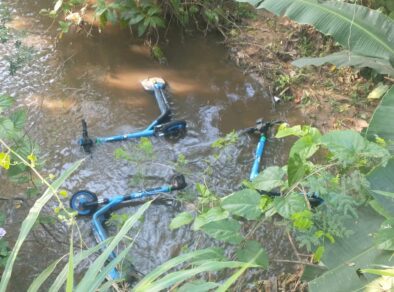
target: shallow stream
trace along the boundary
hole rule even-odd
[[[142,173],[144,187],[157,186],[168,180],[174,172],[173,165],[181,153],[188,161],[188,193],[197,195],[194,189],[195,183],[205,181],[217,194],[226,195],[238,188],[242,180],[248,177],[257,137],[241,136],[239,142],[226,148],[215,162],[215,152],[210,145],[228,132],[252,126],[257,118],[286,120],[292,124],[301,122],[302,118],[296,110],[280,104],[274,108],[265,87],[243,73],[229,61],[225,47],[219,43],[220,37],[213,35],[206,37],[187,37],[180,41],[179,32],[169,32],[167,45],[162,45],[169,64],[161,65],[152,59],[148,50],[143,44],[132,41],[128,31],[118,31],[113,29],[87,37],[83,32],[68,34],[58,41],[54,27],[50,28],[50,21],[37,13],[40,9],[49,7],[52,1],[18,1],[6,4],[12,7],[12,21],[8,24],[19,31],[23,44],[34,47],[33,60],[18,69],[14,76],[10,75],[7,57],[15,50],[14,39],[0,45],[0,93],[8,93],[16,98],[18,106],[26,106],[29,110],[28,130],[40,146],[41,159],[45,159],[44,173],[58,175],[77,160],[86,157],[86,161],[63,186],[70,194],[81,189],[87,189],[101,196],[110,196],[129,193],[137,187],[131,183],[134,176]],[[146,77],[163,77],[168,83],[169,98],[175,119],[186,119],[188,124],[187,136],[177,141],[170,141],[160,138],[151,138],[154,149],[154,158],[140,169],[134,164],[114,158],[114,152],[118,147],[136,145],[138,140],[101,145],[95,148],[91,156],[87,156],[76,143],[81,132],[80,120],[85,117],[89,125],[89,133],[94,136],[128,133],[145,127],[160,114],[153,95],[144,91],[139,82]],[[174,216],[189,206],[185,204],[180,207],[153,205],[147,212],[131,256],[141,272],[145,273],[179,253],[184,246],[195,247],[211,246],[217,243],[185,228],[171,232],[168,226]],[[11,281],[11,291],[25,291],[34,276],[55,259],[68,252],[68,229],[59,224],[37,227],[22,249]],[[267,225],[256,236],[268,250],[271,258],[291,258],[291,249],[287,237],[280,228]],[[1,210],[7,210],[8,239],[12,245],[18,233],[19,227],[28,210],[26,203],[15,209],[15,200],[1,200]],[[262,164],[266,166],[285,163],[289,144],[270,137]],[[23,191],[1,178],[1,197],[23,197]],[[91,247],[95,242],[91,232],[89,219],[80,219],[80,228],[84,241]],[[275,274],[288,268],[273,262],[267,274]],[[119,212],[130,214],[136,210],[129,206]],[[212,163],[211,175],[206,175],[208,160]]]

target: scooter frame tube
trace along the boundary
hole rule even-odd
[[[170,121],[171,111],[163,90],[165,88],[165,84],[161,83],[156,83],[152,86],[154,86],[154,94],[158,105],[161,112],[161,115],[155,120],[145,129],[141,131],[136,132],[122,135],[117,135],[105,137],[96,137],[95,141],[97,144],[110,142],[114,142],[126,140],[135,138],[148,137],[153,136],[155,133],[154,129],[157,125]]]
[[[109,213],[114,209],[122,204],[122,203],[138,199],[142,199],[163,193],[167,193],[185,188],[187,184],[183,175],[178,175],[173,178],[172,183],[168,185],[164,185],[160,187],[152,188],[137,192],[133,192],[127,195],[120,195],[109,198],[102,198],[98,200],[96,195],[88,191],[80,191],[74,194],[69,205],[81,215],[88,215],[93,213],[92,222],[93,231],[97,242],[101,242],[107,239],[107,233],[103,225]],[[117,279],[122,278],[116,267],[109,272],[109,276],[113,279]],[[91,197],[91,201],[86,201],[85,196],[87,192]],[[116,257],[116,253],[112,252],[109,257],[113,259]],[[82,207],[82,210],[79,208]]]

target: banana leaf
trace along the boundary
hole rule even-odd
[[[377,137],[385,139],[388,146],[389,150],[393,155],[394,151],[392,145],[393,140],[394,142],[394,129],[391,125],[393,124],[394,110],[394,87],[393,85],[385,95],[384,95],[380,104],[375,111],[373,115],[368,128],[365,133],[367,138],[373,140]]]
[[[265,0],[256,7],[259,8],[264,8],[277,15],[283,16],[287,16],[291,19],[303,24],[311,25],[324,34],[330,35],[338,42],[348,50],[354,53],[365,56],[388,60],[392,63],[394,60],[394,21],[388,17],[377,11],[364,6],[337,1],[299,0]]]
[[[343,51],[335,53],[322,57],[315,58],[311,57],[307,57],[298,59],[292,62],[293,65],[299,67],[303,67],[311,65],[320,66],[329,63],[334,64],[337,68],[353,66],[352,67],[360,68],[367,67],[373,69],[380,74],[386,74],[394,77],[394,68],[388,60],[373,57],[369,57],[361,55],[354,54],[348,51]]]
[[[371,267],[378,265],[389,265],[393,263],[390,260],[391,252],[380,250],[378,246],[371,234],[377,231],[384,220],[385,219],[370,208],[365,208],[359,211],[359,219],[353,219],[348,222],[348,227],[354,231],[354,234],[348,238],[338,240],[332,245],[327,246],[325,253],[322,259],[322,264],[327,270],[321,275],[309,282],[309,291],[312,292],[316,291],[320,292],[361,291],[378,277],[374,275],[360,274],[360,269]],[[304,275],[304,279],[314,272],[311,268],[306,268]]]

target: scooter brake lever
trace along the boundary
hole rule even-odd
[[[83,148],[86,153],[91,153],[91,150],[94,144],[92,139],[89,137],[87,128],[87,124],[85,120],[83,118],[82,121],[82,137],[79,142],[79,143]]]

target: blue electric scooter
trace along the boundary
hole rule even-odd
[[[164,91],[166,84],[164,80],[160,78],[150,78],[140,81],[144,89],[151,92],[154,92],[155,97],[161,113],[159,117],[150,124],[146,129],[132,133],[122,135],[118,135],[106,137],[97,137],[93,139],[88,136],[87,124],[85,120],[82,120],[82,137],[79,141],[79,143],[83,148],[86,153],[91,153],[92,147],[96,144],[119,141],[144,137],[157,136],[163,136],[171,138],[181,137],[186,131],[186,121],[180,120],[170,121],[171,117],[171,111]]]
[[[70,207],[76,211],[81,215],[85,216],[89,215],[93,215],[92,220],[92,226],[95,237],[98,243],[107,239],[107,234],[103,225],[105,221],[109,218],[109,214],[115,209],[119,208],[122,203],[131,202],[134,200],[141,199],[164,193],[168,193],[185,188],[187,184],[183,175],[176,175],[171,179],[171,183],[168,185],[164,185],[160,187],[147,189],[142,191],[136,192],[126,195],[121,195],[110,198],[103,198],[99,199],[95,193],[85,190],[78,191],[70,198]],[[122,278],[121,273],[115,268],[110,271],[109,275],[113,280]],[[112,252],[109,260],[113,260],[116,256],[115,252]],[[138,277],[134,277],[135,280]]]
[[[256,134],[260,135],[258,144],[255,152],[255,156],[249,178],[251,181],[258,176],[259,172],[261,159],[263,156],[265,146],[267,139],[269,129],[272,127],[284,123],[281,121],[270,121],[272,122],[265,121],[261,118],[256,121],[256,125],[243,131],[250,134]],[[323,199],[319,198],[316,194],[311,194],[313,195],[308,195],[308,201],[312,207],[316,207],[323,203]],[[278,192],[268,191],[260,191],[261,194],[272,196],[278,196],[282,195]]]

